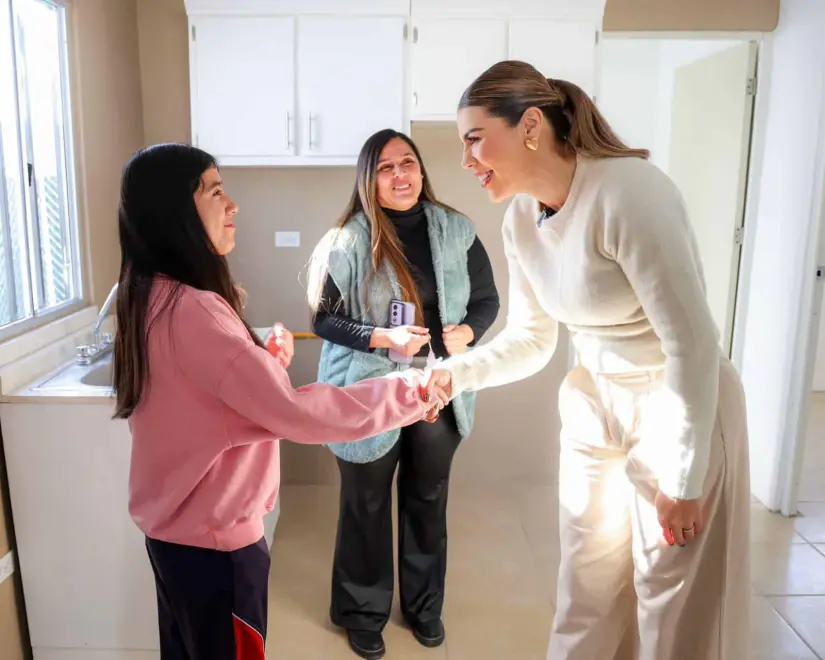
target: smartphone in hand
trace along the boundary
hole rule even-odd
[[[396,327],[408,325],[414,325],[415,319],[415,305],[411,302],[392,300],[390,306],[389,323],[391,327]],[[389,359],[399,364],[408,365],[412,363],[412,356],[407,356],[391,348],[388,353]]]

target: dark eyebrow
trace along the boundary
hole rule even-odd
[[[217,188],[222,186],[223,184],[222,180],[217,180],[209,185],[205,192],[208,194]]]
[[[483,130],[480,128],[471,128],[464,134],[463,139],[465,140],[472,136],[470,135],[475,132],[479,132]]]
[[[380,159],[378,162],[379,166],[380,165],[389,161],[391,159],[384,158],[386,159]],[[402,157],[414,156],[415,155],[411,152],[407,152],[402,155]]]

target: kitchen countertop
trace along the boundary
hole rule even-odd
[[[73,361],[63,365],[26,386],[0,397],[0,403],[105,403],[112,405],[114,401],[114,395],[110,384],[83,383],[84,379],[96,376],[98,380],[103,379],[104,383],[110,379],[112,354],[110,354],[91,365],[80,365]]]
[[[114,395],[112,389],[112,377],[111,373],[113,355],[111,353],[90,365],[80,365],[73,360],[64,363],[27,384],[10,392],[0,394],[0,403],[95,403],[114,405]],[[252,328],[262,339],[267,336],[272,328]]]

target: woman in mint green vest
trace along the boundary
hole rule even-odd
[[[358,159],[355,189],[340,222],[316,248],[311,265],[309,295],[315,333],[324,339],[318,380],[343,385],[404,368],[389,358],[390,349],[412,358],[414,366],[424,366],[431,349],[437,358],[464,352],[481,338],[498,315],[499,300],[489,259],[469,219],[436,200],[417,147],[408,136],[386,129],[368,139]],[[425,646],[439,646],[445,637],[441,614],[443,604],[447,549],[446,512],[449,475],[454,452],[473,426],[475,393],[467,393],[451,402],[430,425],[424,422],[353,443],[328,445],[337,458],[341,476],[340,510],[333,571],[331,619],[346,630],[354,653],[369,660],[382,657],[385,651],[381,633],[389,617],[393,595],[392,480],[398,466],[399,578],[402,611],[417,640]],[[393,329],[388,326],[391,300],[405,300],[415,305],[415,324]]]

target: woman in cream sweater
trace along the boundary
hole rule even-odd
[[[647,161],[647,152],[625,147],[584,92],[569,82],[546,79],[528,63],[500,62],[481,75],[465,92],[459,105],[458,126],[464,147],[463,166],[473,172],[495,202],[516,195],[506,212],[502,234],[510,272],[508,326],[486,346],[448,359],[430,378],[456,395],[526,378],[544,367],[555,352],[558,322],[568,325],[577,354],[577,367],[565,378],[560,395],[562,429],[559,483],[561,556],[556,613],[547,655],[548,660],[617,660],[629,633],[642,660],[732,660],[747,657],[749,585],[748,536],[750,506],[745,401],[739,377],[722,351],[709,307],[696,243],[679,191],[666,175]]]

